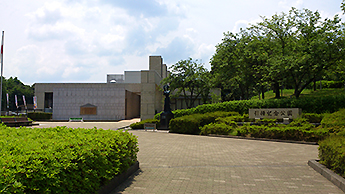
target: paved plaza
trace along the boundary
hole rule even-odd
[[[260,193],[264,194],[269,193],[275,194],[282,193],[290,194],[297,193],[305,194],[310,193],[328,194],[335,193],[343,193],[340,189],[307,165],[308,160],[318,158],[318,145],[311,145],[288,143],[261,141],[227,138],[171,134],[164,132],[156,132],[140,130],[130,130],[134,135],[138,136],[139,146],[138,160],[141,168],[131,177],[117,188],[113,193],[223,193],[244,194]],[[74,123],[53,123],[43,122],[37,127],[62,126],[90,128],[95,127],[106,129],[114,129],[121,128],[136,120],[115,122],[98,123],[94,122]]]
[[[124,120],[117,122],[43,122],[45,121],[34,122],[38,125],[34,125],[31,127],[39,128],[43,128],[61,126],[66,126],[72,128],[95,128],[93,127],[104,129],[108,129],[115,130],[121,128],[127,127],[128,126],[132,123],[139,122],[140,120],[138,117],[137,119],[125,120]]]
[[[310,145],[249,140],[226,138],[172,134],[160,132],[130,131],[138,137],[140,150],[138,155],[138,159],[140,163],[140,170],[126,182],[119,186],[114,193],[236,193],[241,194],[246,193],[250,194],[255,193],[260,193],[264,194],[269,193],[275,194],[282,193],[290,194],[295,193],[302,193],[300,194],[313,193],[327,194],[334,193],[343,193],[340,189],[307,165],[308,159],[316,159],[318,155],[317,145]]]

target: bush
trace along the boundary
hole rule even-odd
[[[204,135],[212,134],[223,135],[229,135],[232,130],[237,127],[237,126],[236,122],[232,121],[233,122],[229,125],[224,123],[211,123],[207,125],[204,125],[201,129],[201,133],[199,134]]]
[[[253,121],[253,119],[249,119],[249,118],[248,114],[242,114],[244,115],[239,115],[231,116],[223,118],[217,118],[216,121],[218,123],[223,123],[221,122],[228,123],[229,121],[242,122],[248,122]]]
[[[27,114],[28,118],[29,118],[35,121],[39,121],[48,120],[52,119],[52,113],[38,112],[30,112]]]
[[[324,116],[324,114],[308,113],[303,113],[302,116],[302,118],[304,118],[310,123],[321,123],[322,120]]]
[[[214,121],[217,123],[223,123],[227,125],[229,125],[233,127],[237,127],[237,122],[242,122],[237,120],[242,120],[242,117],[240,116],[230,116],[228,117],[218,118]]]
[[[345,109],[341,109],[343,110],[340,110],[331,114],[326,114],[323,119],[322,118],[321,125],[324,127],[330,127],[341,126],[345,126]]]
[[[200,134],[200,127],[202,127],[213,122],[215,122],[216,118],[229,116],[232,115],[238,115],[238,113],[234,112],[222,112],[218,111],[220,112],[214,112],[202,114],[198,114],[188,115],[172,119],[169,124],[170,132],[174,133],[191,134]]]
[[[281,139],[285,140],[306,141],[311,141],[316,142],[323,139],[328,135],[328,131],[324,129],[320,128],[316,128],[312,130],[309,129],[308,126],[296,127],[285,126],[281,125],[273,127],[261,126],[252,126],[246,125],[237,129],[237,135],[242,136],[260,138]]]
[[[279,119],[271,119],[265,118],[260,120],[259,119],[259,124],[267,126],[271,126],[269,127],[273,126],[275,126],[278,124],[276,124],[278,120]]]
[[[133,123],[129,126],[133,129],[144,129],[144,124],[147,123],[152,123],[156,124],[156,128],[159,128],[160,122],[159,120],[155,119],[149,119],[145,120],[139,122]]]
[[[125,171],[137,160],[137,154],[138,150],[136,137],[126,132],[97,129],[73,129],[65,127],[46,128],[42,129],[37,128],[33,129],[29,128],[10,128],[3,125],[0,128],[0,147],[1,151],[0,164],[0,189],[1,193],[94,193],[116,175]]]
[[[308,113],[316,113],[318,114],[337,111],[341,108],[345,108],[345,95],[338,95],[334,96],[333,95],[329,96],[315,97],[309,98],[307,97],[298,99],[294,98],[270,99],[262,100],[248,100],[232,101],[222,102],[224,103],[206,104],[200,105],[194,108],[188,109],[184,109],[172,111],[174,113],[174,117],[176,118],[187,115],[196,114],[200,114],[214,112],[218,111],[231,112],[237,112],[241,114],[248,114],[250,108],[301,108],[303,112]],[[159,120],[160,113],[157,113],[154,118]]]
[[[305,118],[296,118],[298,119],[294,119],[290,124],[289,122],[288,126],[293,127],[302,127],[306,130],[309,130],[315,127],[314,125],[310,124],[308,120]]]
[[[345,136],[339,135],[332,135],[319,143],[319,153],[320,163],[325,165],[328,168],[334,171],[340,175],[345,178]]]
[[[321,82],[322,88],[343,88],[344,86],[344,81],[332,81],[322,80]],[[320,86],[320,81],[317,81],[316,83],[316,87],[319,88]],[[308,88],[314,88],[314,83],[312,82]]]
[[[19,115],[21,116],[0,116],[0,118],[24,118],[27,116],[23,115]],[[28,118],[27,117],[28,121],[34,121],[32,119]],[[1,122],[0,121],[0,123],[1,123]]]

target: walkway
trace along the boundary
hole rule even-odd
[[[342,191],[307,165],[308,159],[316,159],[318,155],[317,145],[310,145],[259,141],[224,138],[171,134],[160,132],[130,131],[138,137],[140,150],[138,155],[138,159],[140,163],[140,170],[133,176],[112,193],[211,193],[230,193],[234,194],[253,193],[271,194],[285,193],[289,194],[296,193],[304,194],[309,193],[331,194],[332,193],[343,193]]]
[[[42,121],[36,122],[40,124],[38,125],[34,125],[31,127],[43,128],[61,126],[66,126],[72,128],[79,128],[77,127],[84,128],[92,128],[94,127],[104,129],[109,129],[114,130],[128,126],[133,123],[138,122],[141,120],[138,118],[135,119],[128,120],[124,120],[117,122],[48,122]]]

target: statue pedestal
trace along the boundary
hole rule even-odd
[[[162,114],[161,112],[160,119],[160,125],[159,129],[161,129],[168,130],[169,128],[169,123],[172,118],[174,118],[174,114],[171,112],[163,112]]]

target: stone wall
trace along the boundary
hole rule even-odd
[[[53,120],[66,120],[72,117],[83,117],[84,120],[120,120],[125,119],[125,91],[124,87],[107,87],[104,85],[101,87],[92,87],[92,83],[91,85],[84,85],[83,87],[71,88],[70,87],[66,88],[55,88],[53,91],[54,104],[53,109]],[[80,115],[80,107],[86,104],[90,104],[97,107],[97,115]]]

